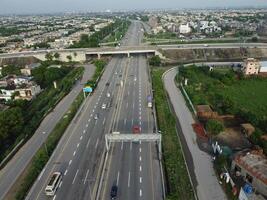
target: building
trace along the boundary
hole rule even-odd
[[[151,16],[149,19],[148,23],[152,28],[156,28],[158,25],[158,18],[155,16]]]
[[[259,60],[253,58],[249,58],[245,60],[243,66],[242,70],[245,76],[246,75],[257,75],[259,72],[260,68],[260,64]]]
[[[209,105],[197,105],[196,107],[197,115],[200,120],[206,120],[216,118],[218,117],[218,113],[213,111]]]
[[[247,183],[251,185],[256,191],[265,196],[267,196],[267,159],[262,150],[254,150],[250,151],[242,151],[237,153],[234,157],[232,161],[231,167],[231,171],[237,176],[241,178]]]
[[[41,64],[39,63],[32,63],[34,64],[26,65],[24,68],[20,69],[21,73],[25,76],[31,76],[32,74],[32,70],[35,68],[39,67]]]
[[[180,34],[189,34],[191,31],[191,29],[188,23],[185,25],[183,25],[183,24],[179,26],[179,30]]]
[[[245,123],[241,124],[241,129],[242,133],[244,133],[247,137],[251,136],[254,132],[255,130],[254,126],[253,126],[249,123]]]
[[[18,92],[18,95],[15,96],[15,99],[19,99],[30,100],[40,93],[41,91],[41,89],[39,85],[34,84],[30,84],[23,88],[16,89],[15,91]]]
[[[259,73],[267,73],[267,61],[260,61],[260,68]]]

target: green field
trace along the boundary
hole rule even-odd
[[[182,80],[182,76],[188,78],[188,84],[185,88],[194,105],[203,104],[209,104],[214,109],[221,114],[233,114],[248,122],[252,123],[257,129],[257,134],[252,139],[266,150],[266,142],[260,141],[260,136],[267,133],[267,78],[255,77],[245,78],[229,69],[216,69],[210,73],[207,67],[199,67],[191,66],[189,67],[184,67],[180,68],[180,74],[179,79]]]

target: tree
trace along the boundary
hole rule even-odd
[[[149,61],[149,64],[155,66],[160,66],[161,62],[161,60],[159,56],[157,55],[152,57],[151,57]]]
[[[2,75],[4,76],[12,74],[19,75],[21,75],[20,68],[12,65],[8,65],[8,66],[2,68]]]
[[[77,52],[74,52],[74,57],[77,57]]]
[[[66,56],[66,57],[70,63],[72,61],[72,57],[73,56],[70,55]]]
[[[207,123],[206,124],[206,128],[208,132],[214,135],[217,135],[224,130],[224,127],[222,123],[216,120],[212,119],[210,121],[209,119]]]
[[[258,42],[258,38],[256,37],[252,37],[252,42]]]
[[[52,61],[54,57],[51,53],[47,53],[45,56],[46,60],[51,61]]]
[[[60,57],[60,55],[57,51],[54,55],[55,60],[56,59],[59,59]]]

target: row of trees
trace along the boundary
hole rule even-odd
[[[75,43],[69,47],[72,48],[83,48],[98,47],[100,42],[107,36],[111,33],[123,23],[124,23],[124,20],[116,20],[115,22],[101,29],[100,31],[96,32],[90,36],[89,36],[85,34],[81,35],[80,41]]]

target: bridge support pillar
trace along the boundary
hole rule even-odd
[[[130,53],[128,51],[127,53],[127,57],[129,58],[130,57]]]
[[[101,60],[101,54],[99,53],[97,55],[99,60],[100,58]]]

